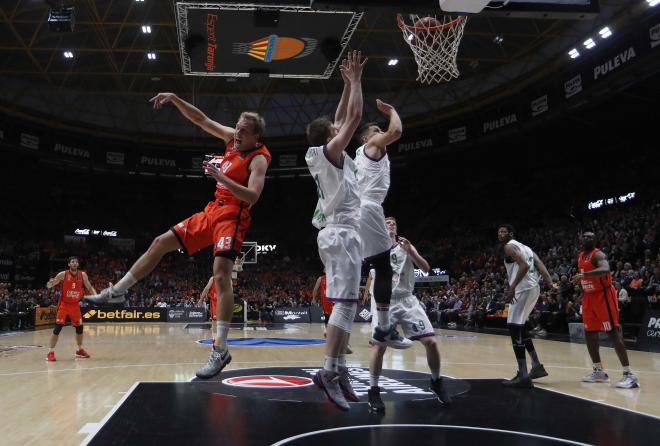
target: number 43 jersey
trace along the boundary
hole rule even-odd
[[[317,188],[318,202],[313,216],[312,223],[316,228],[321,229],[328,225],[333,224],[347,225],[357,229],[359,224],[360,212],[360,199],[358,193],[357,170],[355,163],[344,151],[343,156],[343,166],[336,165],[329,159],[326,146],[310,147],[306,154],[305,159]]]

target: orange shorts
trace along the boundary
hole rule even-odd
[[[78,304],[61,304],[57,306],[56,320],[56,324],[61,325],[65,325],[67,317],[70,319],[72,326],[76,327],[82,325],[82,317],[80,308]]]
[[[217,307],[217,298],[210,298],[209,309],[211,320],[217,320],[217,315],[216,311]]]
[[[209,203],[203,211],[195,214],[173,227],[171,229],[188,255],[191,255],[200,250],[209,246],[213,246],[213,252],[215,256],[220,256],[235,260],[242,246],[244,238],[251,221],[248,206],[244,204],[240,205],[224,205],[215,201]]]
[[[619,326],[619,313],[617,295],[616,289],[612,286],[601,290],[589,293],[584,293],[582,306],[583,322],[586,331],[609,331]]]

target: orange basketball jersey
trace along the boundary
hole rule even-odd
[[[271,161],[271,156],[266,146],[260,143],[253,149],[249,151],[243,152],[238,151],[234,145],[234,139],[227,144],[226,151],[219,168],[225,176],[242,185],[247,187],[250,173],[248,169],[253,158],[258,155],[264,155],[269,165]],[[231,204],[240,205],[242,202],[229,191],[224,185],[217,183],[216,186],[215,196],[217,200],[222,201],[226,204]]]
[[[612,286],[612,276],[610,272],[605,275],[595,276],[584,276],[580,279],[582,288],[585,293],[602,292],[603,290]],[[581,274],[596,269],[596,267],[592,262],[594,255],[599,252],[599,248],[595,248],[590,252],[585,254],[582,250],[578,257],[578,268]]]
[[[69,304],[77,304],[84,297],[84,291],[82,270],[78,270],[75,275],[70,272],[70,270],[66,270],[64,279],[61,286],[60,303]]]

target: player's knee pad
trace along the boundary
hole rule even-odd
[[[374,288],[374,298],[377,304],[389,304],[391,299],[392,285],[392,279],[393,273],[390,261],[390,254],[389,251],[375,256],[371,259],[371,262],[375,271]]]
[[[510,334],[514,347],[524,347],[524,338],[523,334],[524,330],[524,326],[511,324],[508,326]]]
[[[78,325],[80,326],[76,326],[75,329],[76,334],[80,335],[81,334],[83,333],[83,325]]]
[[[334,306],[328,322],[328,324],[335,326],[346,332],[350,333],[351,331],[357,308],[357,303],[336,302]]]
[[[53,334],[57,336],[58,335],[59,335],[63,327],[63,325],[57,324],[53,330]]]

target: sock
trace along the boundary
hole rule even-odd
[[[227,337],[230,323],[227,321],[217,321],[216,330],[216,336],[214,340],[220,341],[218,343],[214,343],[214,348],[219,351],[227,349]]]
[[[138,281],[129,270],[124,276],[121,280],[114,285],[113,289],[119,293],[122,293],[126,291]]]
[[[390,307],[386,308],[377,307],[377,315],[378,327],[381,328],[385,328],[389,326],[389,308]]]
[[[78,346],[78,350],[79,352],[82,348],[83,350],[83,346],[81,345]]]
[[[369,377],[371,387],[378,387],[379,376],[377,375],[371,375],[370,373],[370,379]]]
[[[336,359],[338,359],[337,363],[338,367],[345,367],[346,365],[346,358],[344,354],[342,354]]]
[[[632,372],[630,366],[623,366],[623,373],[626,374],[631,374]]]
[[[525,354],[525,347],[522,345],[514,345],[513,348],[516,358],[518,366],[520,377],[524,378],[528,376],[527,366]]]
[[[532,362],[532,366],[539,365],[540,365],[540,363],[539,359],[532,342],[531,339],[526,339],[524,340],[525,346],[527,351],[530,356]]]
[[[593,369],[596,370],[603,370],[602,363],[600,362],[596,362],[598,363],[593,363]]]
[[[431,370],[432,381],[433,379],[434,381],[440,378],[441,377],[440,370]]]
[[[324,369],[328,371],[335,372],[335,374],[338,370],[338,359],[337,357],[333,357],[325,356]]]
[[[53,348],[49,348],[49,353],[52,352],[54,352],[55,349]]]

